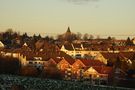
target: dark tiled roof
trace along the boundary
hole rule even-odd
[[[86,48],[90,48],[91,45],[89,44],[83,44],[83,47]]]
[[[74,48],[78,48],[82,49],[81,44],[73,44]]]
[[[64,45],[65,49],[70,50],[74,50],[71,44],[66,44]]]
[[[59,56],[60,57],[64,57],[67,61],[67,59],[71,60],[75,60],[73,58],[64,52],[60,51],[59,54],[55,55],[58,57]]]

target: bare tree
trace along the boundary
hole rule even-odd
[[[100,35],[97,35],[97,39],[100,39]]]
[[[12,28],[10,28],[5,31],[10,34],[10,35],[14,33],[13,32]]]
[[[77,32],[76,37],[79,41],[82,37],[82,34],[79,32]]]
[[[89,35],[87,34],[89,33],[85,33],[83,36],[83,40],[88,40]]]
[[[62,35],[58,35],[57,38],[57,40],[62,41],[63,40],[63,36]]]
[[[94,39],[94,36],[90,34],[89,37],[89,39]]]

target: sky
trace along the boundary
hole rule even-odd
[[[64,33],[67,29],[68,25],[70,27],[72,32],[76,33],[78,32],[82,33],[86,33],[96,35],[123,35],[127,36],[130,35],[134,35],[135,37],[135,0],[0,0],[0,31],[4,31],[9,28],[11,28],[15,31],[26,32],[31,33],[52,34],[57,34]]]

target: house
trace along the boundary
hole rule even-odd
[[[47,59],[43,53],[35,53],[32,51],[28,51],[30,52],[26,52],[21,55],[20,59],[22,66],[33,66],[39,69],[42,69],[44,66],[46,62],[47,64],[47,61],[46,61],[48,58]]]
[[[19,58],[20,61],[22,66],[28,66],[26,65],[34,66],[38,68],[39,67],[45,67],[50,64],[51,65],[57,65],[57,64],[61,59],[61,57],[65,57],[67,60],[67,58],[72,60],[72,58],[68,55],[63,52],[59,51],[57,51],[58,53],[51,51],[45,50],[41,50],[37,51],[33,50],[30,48],[29,47],[25,42],[24,45],[20,48],[16,49],[11,52],[11,54],[15,54],[16,53],[20,55],[16,58]],[[50,53],[51,52],[53,53]]]
[[[3,49],[1,53],[2,53],[3,56],[7,56],[15,58],[19,58],[19,54],[23,54],[21,53],[26,52],[31,51],[31,50],[25,42],[24,44],[21,48],[13,49]]]
[[[105,64],[107,64],[107,60],[105,59],[101,53],[97,53],[94,58],[96,60],[98,60],[104,63]]]
[[[135,36],[132,40],[132,42],[135,46]]]
[[[113,43],[117,46],[125,46],[126,44],[126,40],[114,40]]]
[[[69,55],[73,57],[75,56],[75,51],[72,45],[73,44],[65,44],[67,45],[62,45],[61,50],[62,51]]]
[[[63,59],[59,58],[50,58],[47,62],[45,66],[57,66],[57,64]]]
[[[74,73],[78,72],[80,69],[92,66],[105,66],[105,64],[104,63],[99,61],[100,60],[87,60],[83,59],[79,59],[77,60],[76,60],[74,64],[72,66]]]
[[[74,59],[67,59],[63,58],[57,65],[58,69],[62,70],[60,71],[64,71],[68,68],[71,68],[73,64],[75,61]]]
[[[119,52],[117,53],[122,52],[131,52],[135,51],[135,46],[114,46],[112,47],[114,52]]]
[[[83,74],[84,79],[92,79],[93,81],[97,79],[101,80],[100,81],[100,83],[107,83],[109,82],[107,81],[112,79],[113,68],[112,67],[102,66],[92,66],[88,68],[85,68],[85,70]]]
[[[111,53],[107,52],[105,53],[101,53],[104,60],[105,58],[107,62],[107,64],[108,64],[112,66],[115,62],[119,56],[119,53]]]
[[[1,56],[9,57],[18,58],[22,66],[31,65],[37,67],[39,67],[43,65],[40,65],[44,63],[43,58],[44,55],[42,54],[37,54],[32,51],[25,42],[24,44],[21,48],[13,49],[14,50],[10,49],[3,49],[1,53],[3,55]]]
[[[120,60],[124,62],[125,61],[130,64],[132,63],[132,60],[135,60],[135,52],[123,52],[115,53],[111,53],[107,52],[109,53],[101,53],[102,55],[102,59],[106,59],[107,62],[115,62],[119,56]]]
[[[84,58],[85,58],[85,56],[89,54],[89,55],[94,56],[96,56],[97,53],[99,53],[99,51],[93,51],[89,49],[90,50],[86,49],[87,48],[82,45],[84,44],[74,44],[70,43],[72,44],[68,44],[62,45],[62,46],[60,50],[64,52],[72,57],[77,59]]]
[[[99,73],[98,72],[100,69],[102,67],[97,67],[96,69],[92,67],[88,67],[83,70],[85,70],[83,74],[84,79],[92,79],[99,78]],[[97,71],[98,68],[99,70]]]
[[[6,56],[11,57],[18,58],[20,62],[21,65],[23,66],[27,66],[28,65],[33,66],[37,68],[39,68],[43,67],[43,66],[45,62],[46,58],[44,54],[45,53],[40,52],[36,52],[35,54],[35,52],[30,49],[32,48],[28,48],[30,47],[25,43],[24,44],[21,48],[13,49],[14,50],[10,49],[6,49],[2,50],[2,55],[8,57]]]

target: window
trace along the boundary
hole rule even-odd
[[[75,57],[77,58],[81,58],[81,54],[76,54]]]
[[[33,64],[34,63],[30,61],[29,64]]]

